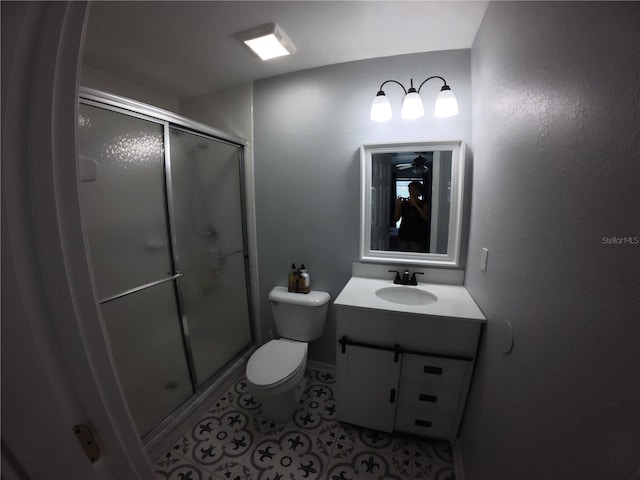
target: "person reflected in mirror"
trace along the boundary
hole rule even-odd
[[[407,198],[397,197],[395,207],[395,221],[402,219],[398,233],[399,249],[403,251],[426,251],[427,247],[428,229],[429,207],[423,197],[423,186],[421,182],[417,181],[413,181],[408,185],[409,197]]]

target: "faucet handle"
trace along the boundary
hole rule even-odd
[[[424,275],[424,272],[414,272],[412,277],[410,281],[410,284],[413,285],[418,285],[417,279],[416,278],[416,274]]]
[[[396,284],[401,284],[402,282],[401,277],[400,279],[399,271],[395,270],[389,270],[390,273],[396,273],[395,278],[393,283]]]

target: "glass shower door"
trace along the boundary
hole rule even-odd
[[[183,275],[179,280],[183,318],[198,385],[202,384],[251,343],[249,304],[246,277],[241,178],[240,147],[176,128],[170,128],[170,192],[174,241],[174,258],[177,268]]]
[[[193,390],[186,357],[175,290],[175,283],[168,229],[165,191],[163,125],[116,111],[81,104],[79,108],[80,171],[83,209],[97,291],[117,370],[132,414],[141,435],[146,434],[193,394]]]

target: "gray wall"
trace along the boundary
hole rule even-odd
[[[274,285],[286,285],[286,277],[291,263],[305,263],[311,276],[312,289],[327,290],[334,300],[350,277],[352,261],[358,261],[359,227],[359,148],[361,144],[394,141],[460,139],[469,144],[471,137],[470,50],[456,50],[376,59],[335,65],[262,80],[254,83],[254,136],[257,228],[261,309],[264,338],[269,339],[269,329],[276,334],[267,298],[268,293]],[[390,78],[408,85],[411,77],[418,83],[431,75],[442,75],[457,95],[461,111],[458,116],[446,119],[432,118],[433,105],[442,83],[433,79],[423,87],[422,95],[427,113],[423,119],[408,121],[398,118],[403,92],[397,85],[387,85],[385,89],[394,109],[394,120],[381,124],[369,121],[370,105],[381,83]],[[331,307],[325,336],[311,345],[310,359],[331,364],[335,363],[335,312]]]
[[[585,479],[629,479],[640,464],[640,244],[606,245],[601,237],[640,237],[640,3],[619,3],[491,2],[472,49],[474,178],[473,209],[466,286],[489,318],[461,433],[461,442],[466,478],[472,480]],[[511,355],[501,353],[501,335],[505,320],[512,323],[516,340]],[[490,249],[487,272],[482,274],[479,268],[481,247]]]

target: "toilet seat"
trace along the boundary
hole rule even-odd
[[[298,375],[305,368],[308,344],[304,342],[295,341],[284,339],[272,340],[263,345],[252,354],[247,364],[246,371],[247,380],[256,388],[273,388],[287,382]]]

